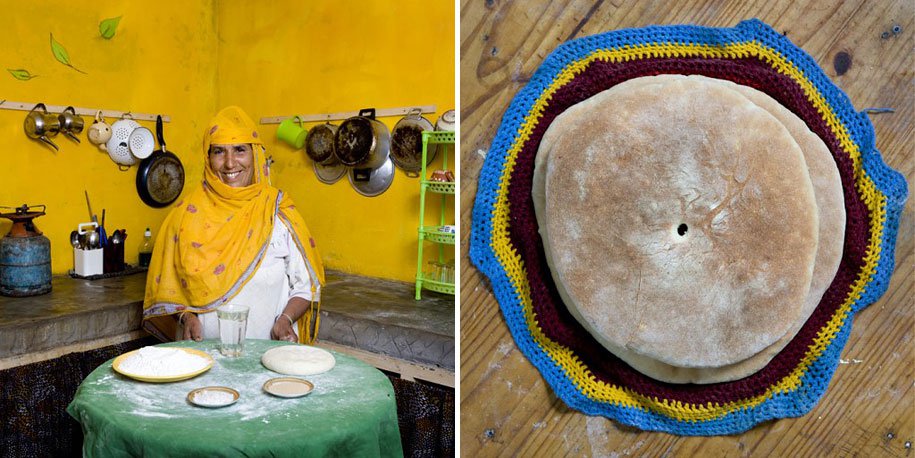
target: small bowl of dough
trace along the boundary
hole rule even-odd
[[[295,398],[305,396],[314,390],[314,384],[308,380],[292,377],[279,377],[270,379],[263,385],[263,390],[268,393],[275,396],[285,398]]]
[[[229,387],[217,386],[211,386],[194,389],[187,394],[187,401],[194,405],[207,408],[216,408],[225,407],[233,404],[239,399],[240,395],[237,391]]]

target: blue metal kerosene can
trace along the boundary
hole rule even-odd
[[[0,213],[0,217],[12,220],[13,224],[8,234],[0,240],[0,295],[17,297],[34,296],[51,292],[51,270],[50,241],[37,228],[31,220],[45,214],[45,205],[38,205],[31,207],[24,205],[15,209],[14,213]],[[41,211],[29,211],[37,207],[41,207]],[[0,207],[10,209],[12,207]]]

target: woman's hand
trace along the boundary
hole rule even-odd
[[[282,313],[277,317],[271,331],[271,339],[293,342],[298,342],[298,338],[294,330],[294,321],[293,317],[299,317],[303,316],[310,302],[300,297],[295,296],[290,298]]]
[[[187,340],[202,341],[202,325],[196,314],[192,313],[185,313],[183,320],[183,339]]]
[[[271,338],[274,340],[278,340],[292,342],[297,342],[297,337],[292,326],[291,319],[281,314],[276,320],[271,332]]]

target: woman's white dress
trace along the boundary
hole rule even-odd
[[[247,323],[246,338],[253,339],[271,339],[270,333],[276,320],[292,297],[298,297],[311,301],[311,284],[308,267],[284,223],[277,217],[274,222],[274,228],[263,260],[251,279],[229,303],[247,306],[249,310]],[[219,331],[216,311],[198,315],[203,326],[203,339],[219,339]],[[183,339],[183,329],[179,326],[177,339]],[[294,331],[298,334],[297,326],[293,326]]]

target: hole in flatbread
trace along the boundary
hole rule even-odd
[[[677,229],[677,231],[678,235],[683,236],[687,233],[688,229],[688,228],[687,224],[680,224]]]

